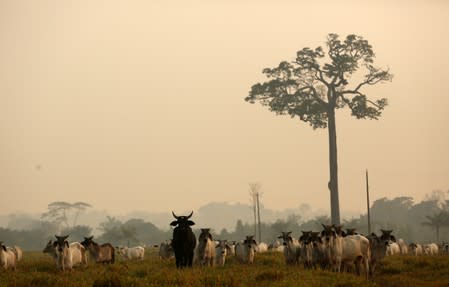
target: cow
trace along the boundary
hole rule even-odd
[[[255,251],[257,247],[257,243],[254,239],[254,236],[246,236],[245,240],[242,242],[238,242],[235,247],[235,254],[239,261],[239,262],[244,263],[253,264],[254,260]]]
[[[160,259],[167,259],[174,258],[174,251],[172,245],[172,240],[166,240],[166,241],[161,243],[159,247],[159,255]]]
[[[408,246],[402,238],[401,238],[397,240],[397,242],[399,246],[400,250],[400,254],[403,255],[407,255],[408,253]]]
[[[286,264],[292,265],[293,264],[298,264],[299,260],[300,252],[300,245],[298,240],[293,238],[292,238],[291,234],[292,232],[290,231],[288,232],[281,232],[281,234],[278,238],[283,240],[284,252],[284,256]]]
[[[228,243],[227,240],[219,240],[216,245],[215,250],[216,257],[215,258],[215,264],[219,266],[224,266],[226,260],[226,256],[229,254],[231,254],[231,248]]]
[[[201,233],[199,236],[198,241],[198,245],[196,251],[196,261],[202,266],[214,266],[215,262],[215,243],[210,232],[210,228],[201,228]]]
[[[76,265],[82,265],[87,266],[87,257],[85,252],[85,248],[78,242],[73,242],[69,244],[69,246],[72,257],[72,268]],[[57,243],[52,241],[50,239],[43,251],[43,253],[48,253],[54,260],[57,267],[60,268],[62,267],[59,262],[56,250]]]
[[[16,260],[17,262],[21,261],[23,256],[23,252],[21,248],[17,246],[12,246],[14,247],[8,247],[6,248],[14,252],[15,256],[16,256]]]
[[[310,239],[312,246],[312,265],[315,269],[317,267],[315,266],[320,266],[323,270],[327,269],[329,266],[329,261],[328,254],[326,251],[326,247],[320,235],[320,232],[311,232],[310,235]]]
[[[387,256],[396,255],[397,255],[401,254],[401,250],[399,244],[390,240],[388,243],[386,253]]]
[[[89,251],[89,252],[92,257],[95,261],[97,263],[109,264],[113,264],[115,261],[115,250],[113,246],[109,243],[107,243],[100,245],[93,241],[93,236],[89,236],[91,237],[84,237],[84,241],[80,243]]]
[[[374,233],[369,234],[367,237],[370,243],[371,256],[370,263],[370,268],[369,272],[371,277],[373,277],[378,262],[382,260],[386,255],[387,249],[387,247],[389,240],[383,240]]]
[[[421,244],[417,243],[410,243],[409,245],[410,253],[415,256],[419,256],[423,255],[423,249]]]
[[[312,231],[302,231],[301,230],[302,234],[299,239],[300,249],[300,253],[299,251],[301,262],[302,260],[305,269],[309,269],[313,267],[313,251],[312,234],[311,236]]]
[[[436,243],[429,243],[431,244],[427,244],[423,245],[423,251],[425,255],[431,255],[429,256],[438,255],[439,251],[438,246]]]
[[[176,216],[172,210],[172,214],[176,220],[171,222],[170,225],[175,227],[173,233],[172,245],[175,253],[176,265],[177,268],[191,267],[193,262],[194,251],[196,244],[196,238],[191,228],[191,226],[195,224],[193,221],[189,220],[193,215],[193,211],[187,216]]]
[[[260,242],[257,247],[256,251],[260,253],[263,253],[268,251],[268,245],[266,243],[262,242]]]
[[[278,240],[276,240],[271,243],[270,243],[268,247],[268,251],[274,251],[283,252],[283,247],[282,250],[278,250],[280,249],[279,247],[283,246],[281,242]]]
[[[73,266],[72,257],[72,252],[67,241],[68,235],[64,236],[59,236],[55,235],[56,239],[57,240],[53,243],[54,249],[56,256],[55,255],[57,266],[63,271],[67,270],[71,271]]]
[[[449,243],[443,241],[440,246],[439,248],[441,255],[445,255],[449,254]]]
[[[140,246],[137,246],[133,247],[116,247],[116,249],[123,259],[127,260],[135,259],[140,260],[144,260],[145,251],[144,247]]]
[[[351,235],[344,237],[342,235],[341,226],[327,225],[322,225],[324,229],[322,233],[325,239],[326,248],[328,249],[328,255],[330,260],[331,266],[334,271],[340,272],[342,267],[342,266],[355,264],[357,274],[361,274],[361,265],[364,264],[366,278],[368,279],[369,275],[370,247],[369,239],[361,235]]]
[[[16,270],[16,262],[17,262],[15,253],[11,250],[9,250],[0,240],[0,267],[4,269],[4,270],[11,269]]]

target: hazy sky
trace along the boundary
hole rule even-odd
[[[376,55],[376,65],[390,68],[395,77],[392,82],[372,87],[368,94],[373,98],[387,97],[390,104],[379,121],[355,120],[346,109],[337,113],[337,130],[341,212],[365,210],[364,171],[369,168],[372,199],[409,195],[419,200],[434,189],[449,189],[449,1],[314,1],[224,1],[40,1],[0,0],[0,213],[18,211],[43,212],[51,201],[86,201],[96,208],[119,212],[132,210],[163,211],[172,209],[181,213],[211,201],[248,202],[248,182],[259,181],[262,186],[264,206],[281,209],[307,203],[316,208],[329,209],[327,130],[315,130],[297,119],[275,115],[259,104],[251,105],[243,100],[252,85],[265,79],[261,72],[263,68],[275,66],[282,60],[293,60],[298,49],[323,45],[328,33],[362,35],[372,44]]]

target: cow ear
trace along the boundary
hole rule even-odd
[[[195,223],[193,221],[189,220],[188,219],[187,224],[190,226],[195,225]]]
[[[177,221],[173,221],[169,224],[172,226],[174,226],[178,225],[178,221],[176,220]]]
[[[284,237],[283,236],[279,236],[276,238],[280,239]]]

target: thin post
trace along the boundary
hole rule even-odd
[[[367,209],[368,227],[368,234],[371,234],[371,226],[370,209],[369,191],[368,170],[366,170],[366,171],[366,187],[367,205]]]
[[[261,241],[261,230],[260,213],[259,196],[259,192],[256,193],[257,201],[257,207],[258,223],[258,230],[259,240],[259,244]]]

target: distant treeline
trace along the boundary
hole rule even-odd
[[[398,197],[393,199],[381,198],[372,203],[371,212],[372,231],[379,233],[379,229],[392,229],[395,236],[404,239],[408,242],[415,241],[422,242],[449,241],[449,201],[443,199],[437,194],[415,205],[412,197]],[[154,245],[172,237],[172,230],[161,230],[153,224],[142,219],[131,219],[123,222],[113,217],[107,216],[104,221],[96,228],[102,232],[94,238],[99,242],[109,242],[115,245],[135,245],[139,244]],[[67,227],[58,222],[39,220],[32,229],[24,230],[16,230],[10,226],[10,228],[0,228],[0,240],[7,245],[18,245],[27,250],[42,250],[48,240],[53,239],[55,234],[70,235],[70,241],[80,241],[85,236],[90,236],[93,230],[91,226],[79,225]],[[302,231],[321,230],[321,223],[328,224],[331,220],[326,214],[306,221],[302,220],[300,214],[292,214],[284,219],[279,219],[272,223],[261,223],[262,241],[269,243],[275,240],[281,231],[293,231],[293,236],[298,237]],[[212,231],[214,238],[219,239],[240,240],[246,236],[254,234],[254,224],[237,220],[234,230],[230,231],[226,229]],[[346,219],[341,223],[347,228],[356,228],[361,233],[366,234],[368,230],[366,213],[356,218]],[[210,227],[194,225],[194,231],[198,234],[200,228]]]

